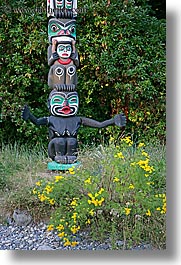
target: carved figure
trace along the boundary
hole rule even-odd
[[[62,36],[64,41],[71,41],[71,39],[77,40],[76,39],[76,20],[74,19],[64,19],[50,18],[48,24],[48,35],[49,43],[52,43],[52,39],[56,39],[58,42],[62,40]]]
[[[78,55],[75,48],[75,42],[73,39],[70,44],[70,42],[64,42],[58,43],[57,40],[53,40],[52,46],[49,47],[48,54],[48,64],[51,65],[48,76],[48,83],[49,87],[53,89],[56,87],[57,90],[64,90],[71,91],[75,90],[75,89],[77,85],[77,76],[76,69],[79,65]]]
[[[71,91],[75,90],[77,83],[77,76],[76,69],[79,65],[78,54],[75,47],[76,39],[76,19],[61,19],[51,18],[48,23],[48,36],[50,44],[53,44],[48,47],[48,65],[51,66],[49,71],[48,78],[48,84],[51,89],[57,88],[57,90],[63,90]]]
[[[77,11],[77,0],[47,0],[47,16],[54,16],[58,18],[62,18],[67,17],[71,18],[76,16],[77,14],[76,9]]]
[[[101,128],[112,125],[116,125],[123,128],[126,124],[126,118],[124,114],[118,114],[113,118],[101,122],[88,118],[84,117],[76,116],[78,110],[79,100],[78,95],[76,91],[72,92],[60,92],[53,90],[49,96],[48,103],[48,107],[51,115],[48,117],[36,118],[30,111],[28,106],[25,106],[22,113],[22,117],[25,121],[29,120],[37,125],[47,125],[49,130],[49,135],[48,154],[50,158],[58,163],[65,164],[71,164],[77,162],[78,146],[77,137],[78,131],[81,125],[97,128]]]

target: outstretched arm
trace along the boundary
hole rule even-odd
[[[39,118],[38,119],[32,114],[31,113],[28,106],[26,105],[25,105],[22,111],[22,117],[26,122],[29,118],[30,120],[30,121],[36,125],[47,125],[48,123],[48,119],[47,117]]]
[[[81,117],[82,123],[84,125],[91,127],[97,128],[101,128],[106,127],[112,125],[116,125],[120,127],[124,127],[126,124],[126,118],[124,114],[118,114],[113,118],[108,120],[102,121],[104,122],[99,122],[95,120],[84,117]]]

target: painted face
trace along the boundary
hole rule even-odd
[[[63,9],[64,7],[64,0],[57,0],[55,1],[56,5],[56,8]]]
[[[70,37],[74,39],[76,39],[76,20],[74,19],[71,20],[67,19],[58,20],[58,19],[53,18],[49,20],[48,27],[48,35],[50,44],[52,42],[52,38],[58,38],[56,37],[66,36]]]
[[[68,9],[72,9],[73,5],[73,0],[55,0],[55,2],[54,0],[55,6],[58,10],[58,8],[61,9],[65,8]],[[50,1],[52,0],[48,0],[48,3],[52,2]],[[65,1],[65,5],[64,3]]]
[[[50,102],[50,111],[53,116],[58,116],[65,117],[72,116],[76,114],[78,110],[79,100],[77,92],[54,92],[52,96]]]
[[[72,48],[70,44],[59,44],[57,47],[57,52],[59,56],[59,57],[64,58],[69,58],[71,54],[72,50]]]
[[[72,9],[73,5],[73,0],[65,0],[65,8],[68,9]]]

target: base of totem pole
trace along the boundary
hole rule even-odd
[[[48,169],[49,170],[53,170],[51,171],[55,170],[59,170],[61,171],[68,170],[73,167],[76,167],[80,165],[80,162],[78,162],[70,164],[61,164],[54,161],[50,162],[49,161],[47,167]]]

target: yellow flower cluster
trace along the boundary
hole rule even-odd
[[[68,238],[64,237],[64,239],[63,239],[65,243],[64,242],[64,246],[70,246],[74,247],[79,243],[76,241],[70,242],[70,240]]]
[[[146,171],[148,173],[152,173],[154,171],[154,167],[149,165],[149,160],[147,157],[145,160],[141,160],[136,163],[137,164],[141,167],[140,168],[144,169],[144,171]]]
[[[116,158],[122,158],[123,160],[124,157],[122,152],[119,152],[113,156]]]
[[[69,204],[73,207],[71,208],[75,208],[78,204],[77,203],[78,198],[73,198],[72,202]]]
[[[53,186],[47,185],[44,190],[47,194],[51,193],[53,190]]]
[[[121,141],[126,143],[127,144],[129,145],[127,146],[132,146],[133,145],[133,141],[131,140],[131,136],[128,136],[123,138],[122,137]]]
[[[77,233],[80,229],[80,226],[76,226],[75,224],[71,226],[68,225],[68,222],[65,222],[65,219],[60,219],[60,223],[57,227],[56,225],[56,230],[60,233],[56,234],[58,235],[58,237],[62,238],[62,239],[64,242],[64,246],[69,246],[73,247],[77,245],[79,243],[75,241],[69,241],[71,240],[67,238],[67,233],[65,233],[65,226],[67,226],[71,229],[70,230],[73,234]],[[77,217],[77,213],[75,213],[77,212],[73,213],[72,217],[75,223],[76,223]],[[53,225],[50,225],[48,228],[49,231],[54,229]]]
[[[73,219],[74,223],[78,222],[77,221],[77,219],[78,215],[77,212],[74,212],[71,218]]]
[[[71,228],[71,232],[74,234],[75,234],[80,230],[80,226],[75,226],[74,224]]]
[[[162,199],[162,203],[163,203],[161,207],[157,207],[157,209],[155,210],[160,211],[161,214],[166,214],[166,194],[164,193],[162,194],[156,194],[155,197],[157,198],[161,198]]]
[[[55,185],[49,182],[48,183],[43,190],[42,193],[35,188],[34,188],[32,192],[33,192],[34,195],[38,195],[37,196],[41,202],[47,201],[47,203],[48,201],[50,205],[54,205],[55,204],[55,200],[54,199],[49,197],[50,196],[46,196],[49,195],[53,190],[54,186]],[[36,181],[36,186],[41,187],[42,183],[42,181],[38,181],[37,183]]]
[[[96,193],[94,194],[96,195],[92,195],[92,193],[88,193],[88,195],[90,199],[88,199],[88,203],[91,204],[93,204],[95,206],[101,206],[105,199],[102,197],[100,199],[96,198],[103,193],[102,192],[105,190],[102,188]]]

